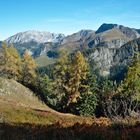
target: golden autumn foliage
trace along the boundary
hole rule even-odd
[[[84,57],[80,51],[78,51],[75,55],[73,60],[72,65],[70,69],[71,75],[71,79],[69,81],[69,99],[68,104],[73,103],[71,102],[76,102],[78,97],[80,97],[80,89],[82,85],[81,84],[82,80],[85,80],[87,76],[89,68],[88,69],[88,65]]]
[[[36,64],[34,60],[28,52],[27,50],[26,50],[21,61],[21,70],[22,68],[21,75],[21,79],[22,83],[27,84],[28,83],[29,84],[33,82],[33,80],[36,76],[36,74],[35,69],[37,65]]]
[[[32,79],[36,76],[35,67],[36,69],[36,64],[34,60],[28,52],[27,49],[25,52],[23,56],[23,58],[22,59],[16,49],[13,45],[9,46],[4,42],[3,41],[2,47],[0,51],[0,76],[12,79],[16,79],[14,80],[20,81],[25,84],[29,84],[34,80]]]
[[[19,78],[21,68],[20,67],[20,57],[17,51],[12,45],[9,48],[5,42],[4,44],[3,42],[0,56],[0,71],[1,75],[3,75],[8,78],[12,78],[16,80]]]
[[[77,102],[77,99],[80,98],[80,91],[81,87],[83,88],[87,88],[86,86],[82,85],[82,80],[85,80],[87,76],[89,69],[88,70],[88,65],[84,57],[80,51],[76,52],[72,60],[69,60],[67,54],[62,51],[63,56],[59,58],[56,65],[55,66],[54,74],[55,79],[54,84],[55,90],[58,94],[66,97],[65,104],[65,106],[69,106],[72,102],[73,103]]]

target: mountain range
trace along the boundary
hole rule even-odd
[[[123,26],[124,25],[113,24],[109,24],[103,23],[96,31],[92,30],[82,30],[78,32],[71,35],[66,36],[63,34],[59,33],[57,34],[48,32],[30,31],[22,32],[12,36],[5,40],[8,44],[13,44],[17,49],[20,53],[22,55],[25,50],[28,49],[29,53],[34,57],[35,57],[37,62],[40,66],[44,66],[50,64],[55,63],[57,56],[58,50],[63,48],[64,49],[70,54],[71,53],[78,50],[85,52],[86,52],[86,57],[88,61],[92,64],[93,60],[96,64],[96,66],[94,65],[90,65],[93,67],[97,67],[100,71],[101,76],[102,75],[110,75],[114,76],[115,71],[123,71],[130,61],[130,58],[134,55],[135,51],[140,51],[140,29],[136,29]]]

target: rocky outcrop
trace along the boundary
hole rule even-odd
[[[89,42],[88,46],[90,43],[90,47],[91,49],[91,45],[92,43],[92,47],[98,46],[102,46],[112,48],[118,48],[125,44],[126,43],[130,40],[131,40],[131,39],[124,35],[120,30],[116,29],[111,29],[106,31],[105,31],[102,33],[96,34],[94,38],[91,38],[93,39]]]
[[[119,49],[117,49],[114,55],[114,61],[113,59],[114,64],[119,63],[127,64],[133,57],[136,52],[140,52],[140,38],[137,39],[132,41],[131,41],[124,45]]]
[[[131,41],[124,45],[119,48],[112,48],[106,47],[108,48],[100,47],[96,47],[94,52],[88,56],[89,60],[94,60],[97,65],[96,65],[99,69],[100,70],[100,74],[105,75],[109,75],[112,69],[117,66],[120,66],[125,68],[125,66],[127,66],[131,61],[135,53],[136,52],[140,52],[140,38],[139,37],[138,39]]]

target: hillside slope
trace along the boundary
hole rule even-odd
[[[27,124],[25,123],[34,124],[39,124],[48,125],[53,124],[57,122],[61,122],[65,125],[71,125],[78,122],[81,123],[84,121],[86,121],[86,118],[79,117],[71,114],[68,114],[60,113],[50,108],[41,102],[33,93],[33,92],[19,83],[13,80],[5,79],[4,79],[0,77],[0,124],[4,122],[10,124]],[[89,119],[89,122],[93,120],[91,119]]]
[[[0,78],[0,100],[2,100],[6,102],[11,102],[18,106],[28,107],[33,108],[47,110],[50,109],[38,99],[29,89],[20,84],[13,80],[6,79]]]

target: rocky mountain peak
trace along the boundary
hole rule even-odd
[[[39,43],[52,42],[58,42],[62,40],[65,36],[66,35],[61,34],[57,34],[43,31],[43,32],[32,30],[28,31],[22,32],[15,34],[17,35],[13,35],[13,36],[8,38],[7,40],[6,38],[6,42],[9,44],[14,43],[22,43],[33,42],[31,41]]]
[[[119,29],[125,36],[126,34],[126,37],[133,39],[135,39],[139,37],[140,37],[139,30],[134,29],[132,28],[126,27],[122,25],[114,24],[109,24],[105,23],[101,25],[96,32],[96,34],[104,32],[108,30],[115,29]]]
[[[103,23],[98,29],[96,32],[96,34],[99,33],[101,33],[108,30],[115,28],[118,28],[116,27],[120,25],[115,24],[111,24]]]

